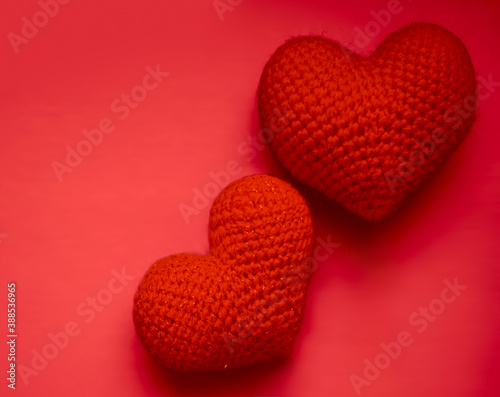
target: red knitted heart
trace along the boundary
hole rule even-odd
[[[381,219],[398,207],[402,201],[441,166],[463,139],[473,122],[477,105],[475,74],[468,52],[460,40],[446,29],[432,24],[414,23],[390,35],[369,58],[363,58],[328,40],[317,37],[301,37],[291,40],[278,48],[266,65],[261,78],[258,94],[258,103],[261,122],[272,137],[270,148],[277,158],[293,176],[328,196],[354,212],[370,220]],[[286,109],[286,114],[277,120],[275,113]]]
[[[135,296],[133,317],[138,336],[149,354],[160,364],[173,369],[185,371],[233,368],[290,354],[302,317],[308,280],[313,263],[310,259],[313,241],[312,219],[305,200],[291,185],[277,178],[266,175],[258,175],[238,180],[222,191],[215,201],[211,210],[209,229],[210,252],[207,256],[179,254],[161,259],[150,267],[139,286]]]

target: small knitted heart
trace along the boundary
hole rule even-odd
[[[473,123],[477,102],[475,74],[468,52],[462,42],[445,28],[425,23],[415,23],[391,34],[370,57],[365,58],[352,53],[340,45],[319,37],[301,37],[293,39],[278,48],[266,65],[262,75],[258,92],[258,104],[261,123],[268,131],[271,152],[294,177],[325,194],[350,210],[370,220],[382,219],[398,207],[402,201],[442,165],[463,139]]]
[[[148,353],[161,365],[177,370],[185,371],[233,368],[290,354],[302,318],[309,275],[312,270],[311,252],[313,241],[313,228],[309,209],[303,197],[289,184],[277,178],[266,175],[258,175],[238,180],[224,189],[216,199],[211,210],[209,225],[209,255],[177,254],[161,259],[152,265],[146,273],[135,294],[133,318],[138,336]]]

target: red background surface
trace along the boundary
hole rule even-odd
[[[363,49],[355,45],[358,29],[364,29],[388,3],[384,0],[351,2],[323,1],[243,1],[219,17],[211,1],[70,1],[16,52],[8,39],[9,32],[21,34],[23,16],[30,20],[41,9],[37,1],[3,2],[0,17],[0,132],[0,270],[2,307],[6,308],[7,282],[17,282],[17,363],[33,369],[33,357],[44,352],[55,356],[24,379],[18,370],[16,391],[7,390],[7,379],[0,383],[2,395],[36,396],[101,395],[140,396],[357,396],[350,375],[363,376],[367,358],[371,363],[382,352],[380,344],[394,341],[406,330],[413,340],[371,383],[360,388],[363,396],[497,396],[499,386],[498,353],[500,348],[498,246],[500,212],[499,87],[480,103],[477,122],[465,142],[443,168],[393,216],[378,224],[367,224],[316,193],[298,185],[312,208],[317,236],[341,244],[326,260],[321,261],[312,279],[304,322],[293,359],[216,374],[176,374],[158,367],[147,358],[135,335],[131,315],[133,294],[144,272],[155,259],[178,252],[207,253],[208,203],[186,224],[178,205],[192,205],[194,188],[202,191],[212,179],[208,173],[223,171],[230,160],[238,163],[238,170],[230,180],[266,171],[290,180],[265,148],[246,155],[239,146],[259,131],[255,95],[262,67],[274,50],[287,39],[297,35],[322,34],[341,42],[358,53],[369,54],[391,32],[413,21],[435,22],[455,32],[468,47],[478,75],[500,82],[500,59],[498,48],[500,6],[496,1],[459,2],[455,1],[401,0],[401,9]],[[52,162],[65,162],[66,145],[74,149],[83,138],[82,130],[96,128],[102,118],[110,118],[115,127],[72,172],[64,173],[60,183],[52,167]],[[110,105],[143,81],[147,65],[171,73],[122,121]],[[423,330],[409,322],[410,316],[441,296],[445,279],[455,280],[468,287]],[[49,334],[60,335],[70,323],[78,333],[53,352]],[[120,289],[111,271],[124,269],[132,278]],[[89,309],[87,298],[109,299],[97,309]],[[7,310],[1,309],[1,332],[7,340]],[[2,372],[9,368],[5,343],[0,358]]]

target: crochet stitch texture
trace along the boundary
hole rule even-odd
[[[265,66],[258,90],[258,102],[261,125],[271,127],[273,138],[269,145],[276,158],[293,176],[336,201],[346,208],[369,220],[380,220],[397,208],[405,198],[433,174],[447,159],[463,139],[474,121],[477,102],[475,73],[467,49],[457,37],[442,27],[426,23],[414,23],[390,35],[368,59],[357,55],[339,45],[321,37],[299,37],[289,41],[277,49]],[[276,111],[286,109],[286,114],[276,122]]]
[[[303,197],[289,184],[277,178],[266,175],[256,175],[238,180],[225,188],[215,200],[210,214],[209,227],[209,255],[176,254],[159,260],[149,268],[139,286],[134,299],[133,319],[139,339],[152,358],[160,364],[175,370],[187,371],[219,370],[238,367],[290,354],[302,319],[307,286],[313,264],[308,259],[312,253],[313,239],[313,227],[309,209]]]

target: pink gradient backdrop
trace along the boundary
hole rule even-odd
[[[209,171],[221,172],[231,160],[241,167],[233,179],[266,171],[290,180],[265,148],[252,159],[238,152],[238,146],[259,131],[255,95],[262,67],[274,50],[287,39],[297,35],[323,34],[367,55],[391,32],[413,21],[425,21],[440,24],[456,33],[468,46],[478,74],[500,82],[500,58],[498,50],[500,3],[493,1],[459,2],[453,1],[401,0],[402,9],[363,50],[354,46],[355,27],[362,28],[375,17],[369,12],[387,8],[387,0],[350,2],[326,1],[243,1],[220,20],[211,1],[70,1],[15,54],[6,34],[20,32],[24,15],[30,19],[41,8],[36,0],[3,3],[0,17],[1,97],[0,197],[0,249],[1,303],[6,306],[6,282],[17,281],[18,315],[17,363],[32,367],[33,351],[41,352],[50,342],[49,334],[62,332],[70,321],[81,331],[44,368],[24,382],[18,371],[16,392],[7,391],[7,380],[2,381],[0,395],[37,396],[272,396],[289,397],[357,396],[349,376],[363,376],[364,362],[382,352],[378,344],[393,342],[401,331],[409,331],[414,341],[368,386],[361,388],[363,396],[499,396],[498,352],[500,347],[499,302],[500,141],[498,111],[500,103],[500,88],[479,104],[478,119],[470,135],[444,168],[392,217],[378,224],[366,224],[316,193],[296,184],[311,204],[317,235],[341,244],[327,260],[321,262],[311,282],[304,322],[293,359],[217,374],[178,374],[161,369],[148,359],[135,336],[131,315],[133,294],[144,272],[155,259],[179,252],[207,253],[208,204],[186,224],[178,205],[192,203],[194,188],[202,190],[210,180]],[[64,162],[67,144],[75,149],[85,129],[93,129],[106,116],[117,126],[73,172],[64,174],[60,183],[51,166],[53,161]],[[110,103],[142,82],[146,67],[158,65],[171,74],[123,121],[110,108]],[[469,287],[421,334],[407,321],[411,314],[440,296],[444,279],[456,279]],[[113,271],[123,269],[134,278],[99,312],[82,316],[81,305],[107,288]],[[8,369],[6,344],[0,354],[1,371]]]

